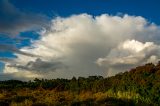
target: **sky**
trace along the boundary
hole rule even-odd
[[[0,80],[13,79],[27,80],[36,78],[71,78],[74,76],[78,77],[80,76],[85,77],[93,75],[100,75],[105,77],[114,75],[120,72],[126,71],[136,66],[144,64],[149,62],[156,63],[159,61],[160,57],[160,13],[159,15],[160,6],[159,8],[160,0],[82,0],[59,0],[38,0],[38,2],[34,0],[0,0]]]

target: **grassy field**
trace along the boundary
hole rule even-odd
[[[7,105],[14,106],[128,106],[141,105],[145,105],[145,104],[140,102],[139,100],[140,96],[137,94],[129,92],[119,92],[115,93],[110,90],[111,91],[103,92],[99,92],[95,93],[88,91],[77,92],[67,91],[60,91],[60,92],[53,89],[51,90],[46,90],[42,88],[39,88],[35,90],[27,89],[19,89],[12,91],[4,91],[6,90],[1,91],[0,96],[0,106],[9,106]]]

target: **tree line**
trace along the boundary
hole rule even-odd
[[[120,92],[127,92],[131,93],[134,92],[134,93],[139,95],[138,97],[138,101],[136,102],[142,102],[150,104],[159,105],[160,105],[160,61],[158,64],[148,63],[142,66],[139,66],[123,73],[120,73],[114,76],[105,78],[101,76],[90,76],[86,78],[84,77],[77,77],[79,78],[74,77],[71,79],[64,79],[60,78],[54,79],[40,79],[36,78],[32,81],[26,81],[12,80],[0,81],[0,90],[10,90],[23,89],[25,88],[34,90],[38,89],[51,90],[56,90],[57,92],[66,91],[74,92],[78,94],[84,91],[89,91],[95,93],[99,92],[103,92],[104,93],[108,91],[112,91],[113,93],[117,94]]]

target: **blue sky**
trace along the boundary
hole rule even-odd
[[[56,15],[62,16],[66,16],[74,14],[87,13],[94,15],[99,15],[105,13],[112,14],[114,15],[118,13],[126,13],[131,15],[142,16],[146,18],[151,21],[159,24],[160,23],[159,20],[160,14],[158,14],[160,1],[158,0],[118,0],[120,1],[114,0],[72,0],[68,0],[66,3],[66,0],[39,0],[38,2],[33,0],[22,1],[20,0],[11,0],[11,1],[16,7],[22,9],[20,10],[36,12],[40,13],[45,14],[52,17]]]
[[[99,16],[102,14],[108,14],[112,16],[122,16],[125,14],[127,14],[131,16],[140,16],[144,18],[147,22],[152,23],[152,22],[159,26],[160,22],[160,13],[159,15],[160,5],[159,7],[160,1],[158,0],[104,0],[37,0],[39,1],[33,0],[0,0],[0,7],[2,8],[0,11],[0,57],[2,61],[1,63],[0,61],[0,70],[2,73],[5,62],[2,60],[13,58],[17,58],[17,57],[14,53],[29,55],[32,55],[30,54],[24,54],[26,53],[20,51],[20,49],[26,46],[30,46],[32,41],[40,39],[42,37],[36,32],[40,31],[42,27],[46,27],[50,22],[52,20],[57,16],[62,17],[68,17],[72,15],[76,15],[84,13],[94,16]]]

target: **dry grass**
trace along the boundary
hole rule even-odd
[[[104,93],[103,92],[99,92],[95,93],[88,91],[83,91],[79,93],[68,91],[63,91],[59,92],[53,89],[54,90],[35,89],[37,90],[24,89],[20,89],[22,90],[18,90],[15,92],[16,91],[1,92],[0,97],[0,99],[8,100],[8,101],[10,104],[10,106],[31,106],[35,104],[45,104],[49,106],[64,105],[71,105],[80,103],[85,104],[89,103],[89,105],[91,105],[90,103],[95,103],[95,104],[99,103],[104,104],[105,100],[108,98],[113,97],[118,99],[119,98],[123,98],[127,99],[131,98],[134,94],[126,92],[122,92],[114,93],[112,91],[108,91]],[[7,97],[8,95],[8,99]]]

